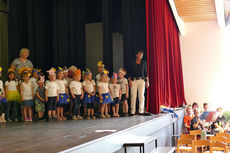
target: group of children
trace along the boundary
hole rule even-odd
[[[38,120],[42,120],[47,119],[48,121],[57,120],[67,120],[67,116],[71,116],[73,120],[83,119],[83,113],[87,119],[94,119],[97,117],[105,118],[115,117],[119,117],[120,103],[122,103],[123,116],[128,116],[128,106],[127,99],[129,95],[128,81],[125,77],[126,71],[122,68],[119,69],[118,73],[113,73],[110,79],[108,76],[108,71],[104,69],[104,65],[101,60],[97,65],[98,69],[98,73],[95,78],[95,82],[92,78],[92,74],[90,70],[82,71],[74,66],[72,66],[68,69],[58,67],[58,69],[52,68],[47,72],[48,76],[48,80],[45,80],[44,74],[37,69],[22,68],[17,72],[21,74],[21,80],[15,79],[15,72],[12,68],[8,69],[8,79],[4,84],[0,80],[0,98],[1,112],[0,122],[6,122],[23,120],[26,121],[32,121],[36,113]],[[2,68],[0,68],[0,78],[2,74]],[[97,116],[94,111],[97,107]]]

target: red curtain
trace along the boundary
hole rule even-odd
[[[146,0],[146,7],[147,45],[147,57],[148,67],[150,86],[148,90],[147,111],[158,115],[160,105],[163,105],[171,107],[177,107],[185,102],[184,93],[183,77],[182,68],[180,47],[179,36],[179,32],[169,5],[168,0]]]

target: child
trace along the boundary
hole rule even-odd
[[[67,82],[68,81],[64,80],[64,73],[62,68],[58,67],[58,69],[56,73],[57,73],[57,78],[56,83],[58,84],[59,90],[59,101],[57,103],[57,116],[58,120],[67,120],[64,116],[63,114],[64,106],[68,104],[69,102],[69,96],[66,94],[68,93],[67,86]]]
[[[100,61],[97,63],[98,73],[95,78],[96,84],[98,84],[100,80],[100,77],[104,70],[104,65],[102,61]]]
[[[118,72],[119,81],[118,79],[117,83],[120,85],[121,91],[122,96],[121,97],[123,112],[123,114],[126,118],[128,115],[128,107],[127,98],[129,97],[129,93],[128,82],[126,78],[124,77],[127,73],[125,69],[121,68],[120,68]]]
[[[94,119],[97,118],[94,115],[94,111],[95,95],[95,90],[96,88],[95,83],[92,79],[92,74],[88,68],[87,71],[83,74],[85,75],[84,79],[85,79],[82,84],[83,86],[84,92],[85,90],[84,97],[84,103],[88,104],[87,105],[88,112],[88,116],[87,119],[90,119],[91,116],[93,120]]]
[[[24,121],[32,121],[32,109],[31,107],[33,106],[34,102],[33,103],[34,97],[34,90],[33,92],[34,88],[32,87],[32,83],[28,80],[31,78],[29,78],[31,74],[30,72],[30,68],[21,68],[18,73],[21,74],[22,74],[22,81],[23,81],[20,86],[20,91],[22,99],[22,105],[24,106],[23,110],[24,114]]]
[[[38,87],[37,81],[39,78],[39,74],[40,70],[36,69],[33,69],[32,74],[32,78],[31,76],[30,81],[32,84],[33,90],[36,91]]]
[[[80,69],[75,71],[73,76],[73,80],[70,84],[70,90],[73,100],[73,115],[72,119],[75,120],[80,119],[84,119],[79,115],[80,113],[80,108],[82,105],[81,106],[81,101],[83,98],[83,94],[82,83],[80,82],[81,78],[81,71]]]
[[[103,118],[108,117],[106,118],[110,118],[110,115],[108,113],[108,105],[113,102],[110,95],[109,88],[109,84],[107,82],[108,79],[107,78],[108,71],[104,70],[100,77],[100,82],[97,84],[98,90],[100,101],[101,105],[102,103],[101,110],[101,117]],[[105,115],[104,113],[105,111]]]
[[[45,87],[44,89],[45,76],[38,76],[41,78],[37,81],[38,87],[36,91],[35,105],[35,109],[38,114],[38,118],[40,118],[37,120],[43,120],[43,116],[45,111]]]
[[[7,102],[5,96],[5,90],[4,89],[2,80],[0,80],[0,105],[2,105],[3,109],[2,107],[3,112],[1,112],[0,123],[3,122],[1,123],[5,123],[6,122],[5,118],[5,114],[7,111]],[[2,67],[0,67],[0,78],[2,75]]]
[[[9,70],[8,68],[8,79],[5,83],[5,92],[7,100],[7,105],[6,120],[8,121],[12,121],[10,120],[12,119],[17,122],[19,118],[18,112],[19,112],[18,108],[22,108],[20,107],[21,97],[19,91],[19,86],[17,80],[16,82],[15,74],[14,70],[10,68]],[[10,117],[10,111],[12,114],[11,118]]]
[[[52,68],[48,71],[47,71],[49,74],[49,81],[47,81],[45,88],[45,99],[47,103],[48,117],[48,121],[57,120],[56,115],[56,104],[58,100],[59,102],[59,87],[57,83],[56,82],[56,76],[55,71],[57,71],[53,68]]]
[[[120,86],[121,85],[117,84],[117,73],[114,73],[112,77],[111,78],[112,85],[111,83],[109,86],[111,92],[111,96],[113,99],[113,108],[112,106],[113,112],[113,117],[119,117],[119,103],[121,99],[121,93]]]

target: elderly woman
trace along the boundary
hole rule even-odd
[[[18,72],[19,69],[23,67],[26,67],[33,68],[33,65],[31,61],[27,59],[29,55],[30,52],[29,51],[27,48],[23,48],[20,50],[19,57],[20,58],[17,58],[12,62],[11,67],[14,71],[15,69],[15,74],[17,79],[20,79],[20,74]]]

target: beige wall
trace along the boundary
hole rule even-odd
[[[97,72],[97,62],[103,60],[103,30],[102,23],[89,23],[91,24],[86,24],[86,64],[87,68],[89,68],[93,73],[94,75],[94,77]]]
[[[195,22],[185,23],[185,30],[186,34],[180,37],[181,41],[181,46],[183,69],[184,81],[185,93],[187,102],[191,104],[194,101],[198,102],[201,107],[204,102],[208,102],[213,110],[217,107],[222,107],[230,109],[230,45],[230,31],[228,28],[222,29],[219,28],[216,21],[208,21],[206,22]]]

